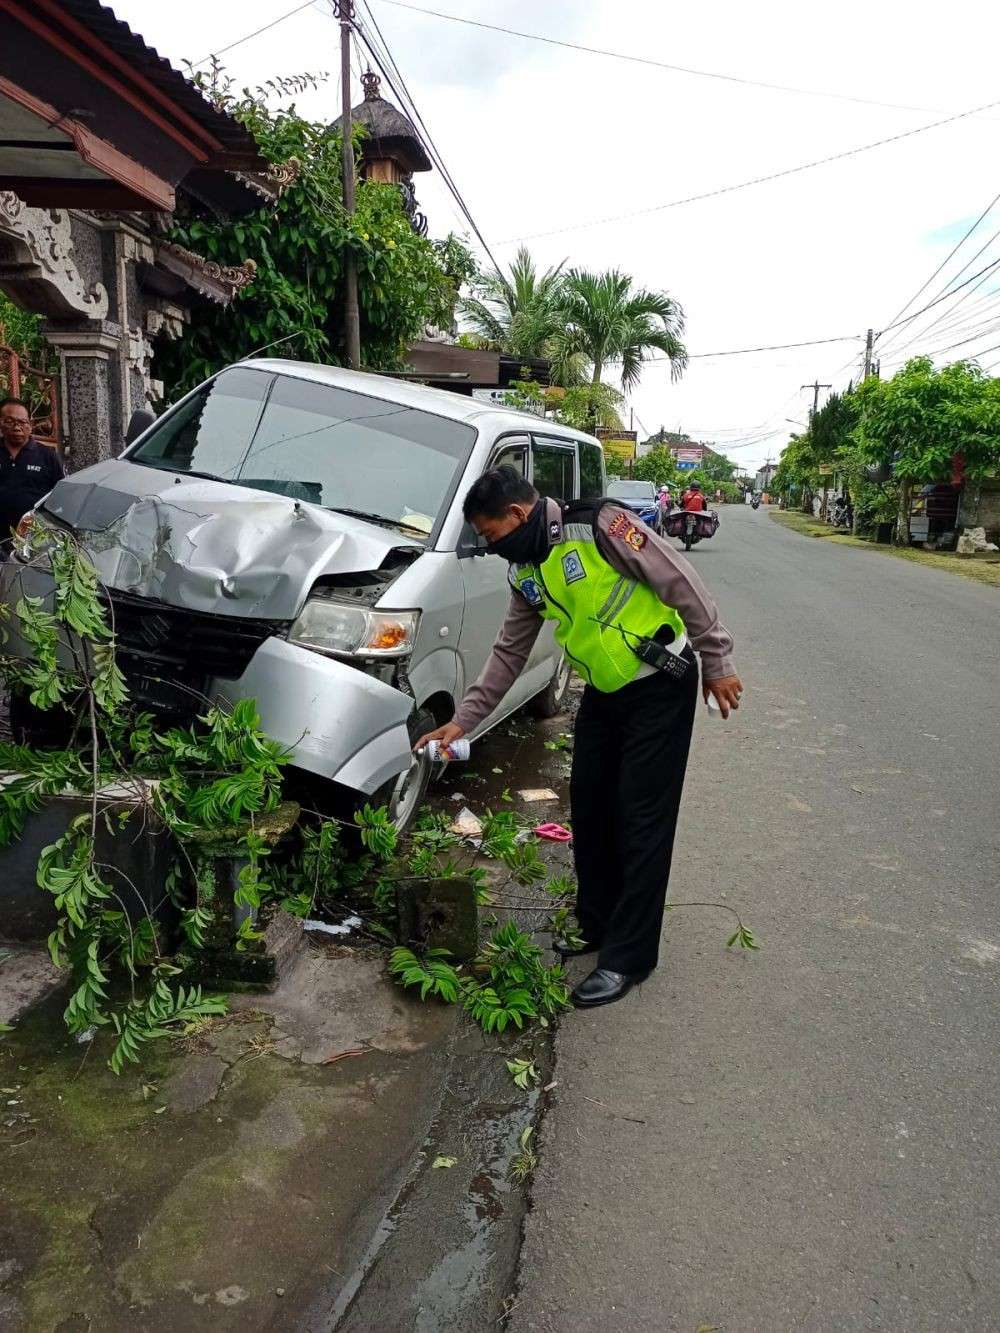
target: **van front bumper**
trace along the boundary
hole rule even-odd
[[[241,699],[255,699],[263,731],[289,749],[290,761],[300,768],[369,795],[410,765],[410,739],[406,723],[413,706],[413,698],[349,665],[276,638],[269,638],[258,648],[244,674],[237,681],[215,680],[212,694],[234,703]]]

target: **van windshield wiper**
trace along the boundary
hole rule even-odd
[[[234,484],[232,479],[220,476],[211,472],[192,469],[173,468],[139,458],[130,459],[126,460],[156,470],[164,471],[176,476],[188,477],[211,480],[227,484]]]
[[[232,480],[207,471],[203,471],[192,469],[183,469],[163,468],[162,470],[166,471],[178,476],[188,477],[211,480],[227,484],[234,484]]]
[[[357,509],[338,506],[327,506],[334,512],[393,527],[420,535],[427,536],[422,530],[407,524],[403,519],[396,519],[376,513]]]

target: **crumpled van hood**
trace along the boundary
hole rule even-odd
[[[399,532],[278,495],[205,479],[191,478],[120,460],[95,465],[60,481],[40,507],[76,531],[106,586],[195,611],[286,621],[296,617],[314,582],[323,575],[377,570],[390,551],[400,548],[422,549],[421,543]]]

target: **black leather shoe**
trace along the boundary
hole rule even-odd
[[[579,947],[571,946],[567,941],[560,939],[555,939],[552,944],[552,949],[564,959],[584,955],[595,952],[600,948],[599,944],[585,942]]]
[[[571,995],[572,1004],[579,1008],[595,1007],[614,1002],[624,997],[634,985],[644,980],[647,974],[628,975],[602,968],[596,968],[574,989]]]

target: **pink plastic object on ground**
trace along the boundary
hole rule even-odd
[[[535,834],[544,839],[559,842],[571,842],[572,834],[567,828],[555,823],[548,822],[540,825],[534,830]]]

